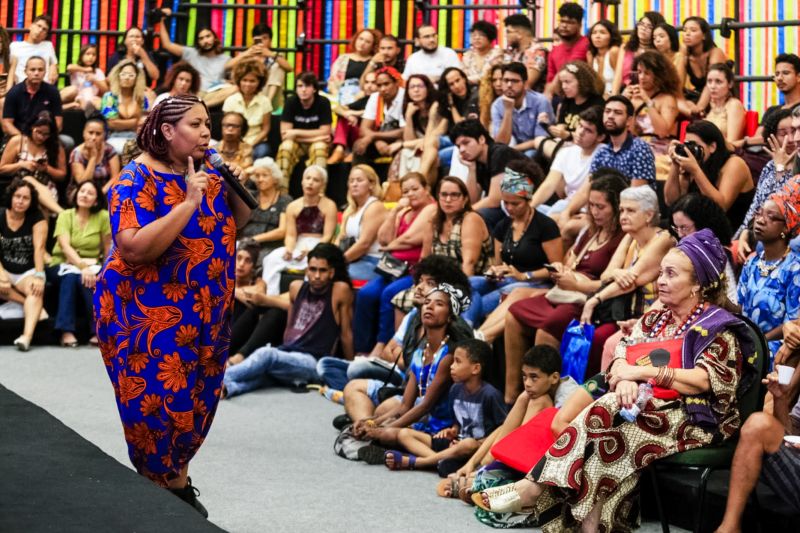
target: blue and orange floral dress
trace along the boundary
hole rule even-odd
[[[118,183],[108,191],[113,244],[111,253],[98,277],[94,300],[95,317],[100,348],[115,394],[131,461],[139,473],[164,486],[192,459],[207,435],[217,407],[230,339],[230,320],[234,288],[235,221],[226,201],[226,192],[220,176],[206,167],[210,179],[206,197],[167,251],[151,264],[132,265],[125,261],[116,247],[116,235],[126,229],[141,228],[165,216],[185,198],[186,185],[183,176],[158,172],[133,161],[122,170]]]

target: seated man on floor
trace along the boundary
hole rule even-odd
[[[402,139],[405,122],[403,111],[403,102],[405,95],[404,83],[401,74],[392,67],[382,67],[376,71],[376,85],[378,90],[370,96],[361,119],[359,137],[353,145],[354,164],[363,163],[370,163],[378,157],[394,155],[391,145],[396,141]]]
[[[317,165],[324,169],[327,168],[328,148],[331,138],[332,115],[330,101],[318,94],[318,80],[313,72],[303,72],[297,78],[295,89],[296,95],[287,101],[281,117],[280,130],[282,140],[275,158],[285,178],[290,180],[295,166],[303,156],[308,156],[308,165]]]
[[[298,386],[320,380],[316,370],[318,360],[322,357],[334,353],[340,340],[342,352],[347,359],[353,358],[351,321],[353,294],[350,280],[342,253],[336,246],[326,243],[320,243],[308,253],[307,281],[294,280],[289,289],[291,305],[283,342],[278,348],[267,346],[256,351],[244,361],[227,369],[223,384],[224,396],[234,396],[274,383]]]
[[[732,465],[727,503],[724,518],[715,533],[740,533],[742,529],[742,516],[750,494],[760,481],[768,485],[784,504],[789,506],[794,514],[800,514],[800,412],[800,404],[797,400],[800,389],[800,372],[795,370],[787,385],[779,384],[777,371],[767,375],[767,387],[773,398],[773,414],[762,412],[753,413],[742,426]],[[789,435],[794,440],[789,442]]]

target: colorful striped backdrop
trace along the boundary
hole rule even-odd
[[[293,48],[298,33],[305,33],[308,39],[348,39],[358,27],[372,27],[408,40],[412,39],[415,26],[422,22],[422,16],[414,7],[414,0],[305,0],[305,10],[264,11],[249,9],[212,10],[204,9],[189,10],[189,18],[170,20],[170,33],[176,41],[192,45],[197,27],[210,26],[219,34],[225,46],[248,46],[253,25],[262,22],[272,25],[275,36],[273,47]],[[25,28],[37,13],[46,12],[53,16],[55,28],[69,29],[122,30],[137,24],[147,30],[145,14],[150,2],[141,0],[0,0],[0,24],[8,28]],[[740,21],[794,19],[800,18],[800,8],[797,1],[771,0],[620,0],[619,23],[621,28],[632,28],[642,13],[648,10],[660,11],[668,21],[678,25],[688,15],[699,15],[716,24],[724,17],[734,17],[738,8]],[[432,11],[430,21],[438,27],[441,43],[456,48],[467,48],[469,43],[468,29],[475,20],[485,19],[496,24],[501,31],[500,45],[505,46],[502,21],[505,16],[520,11],[518,0],[429,0],[435,5],[469,5],[473,4],[507,6],[502,9],[486,11]],[[745,75],[767,75],[771,73],[773,57],[784,51],[797,52],[800,41],[800,28],[741,30],[739,73]],[[347,49],[345,45],[307,45],[304,53],[287,52],[288,60],[297,65],[297,70],[310,69],[326,79],[333,60]],[[101,67],[115,48],[116,38],[105,36],[64,35],[54,39],[62,72],[67,64],[75,61],[81,44],[98,41],[101,51]],[[762,110],[780,98],[772,83],[752,83],[742,86],[742,96],[748,108]],[[560,2],[544,0],[536,16],[536,34],[545,38],[551,35]],[[249,4],[297,6],[298,0],[209,0],[221,4]],[[579,0],[587,11],[585,29],[604,15],[600,5],[588,0]],[[725,40],[715,33],[717,42],[731,58],[735,57],[734,39]],[[163,5],[177,9],[180,4],[190,4],[198,1],[161,0]],[[614,10],[610,9],[607,18],[613,18]],[[294,84],[291,76],[287,83],[290,88]],[[412,50],[407,44],[406,55]]]

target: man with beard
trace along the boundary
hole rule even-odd
[[[208,27],[202,27],[197,31],[194,47],[182,46],[171,41],[166,22],[162,21],[160,25],[159,32],[161,47],[170,53],[183,59],[200,73],[200,93],[209,107],[221,104],[227,96],[236,92],[237,88],[225,82],[225,67],[232,58],[221,50],[221,43],[216,33]],[[171,9],[164,8],[160,10],[167,16],[171,15]]]
[[[544,76],[547,66],[547,52],[535,39],[531,21],[527,16],[518,13],[507,17],[503,21],[506,28],[506,40],[508,47],[503,56],[503,63],[519,62],[525,65],[528,75],[526,86],[530,89],[542,92],[544,88]]]
[[[594,156],[590,168],[590,174],[603,167],[617,170],[629,178],[632,186],[649,185],[655,188],[655,161],[653,153],[649,145],[644,141],[636,137],[629,131],[634,117],[634,109],[632,103],[626,97],[619,95],[614,95],[607,100],[604,108],[603,121],[608,137],[608,143],[600,147]]]
[[[428,76],[435,85],[445,69],[449,67],[456,67],[461,68],[461,64],[455,51],[449,48],[438,46],[438,31],[433,25],[424,24],[417,29],[416,36],[416,44],[420,49],[408,57],[402,77],[406,79],[413,74],[420,74]]]
[[[543,112],[547,115],[550,123],[554,122],[554,113],[549,100],[540,93],[528,89],[526,84],[528,71],[522,63],[516,62],[502,66],[502,73],[503,95],[494,101],[491,108],[492,128],[492,134],[497,142],[505,143],[530,156],[534,155],[534,139],[538,137],[547,136],[548,132],[539,122],[538,118]]]
[[[585,13],[581,6],[573,2],[563,4],[558,10],[559,18],[559,24],[556,31],[561,40],[561,44],[554,46],[548,57],[547,82],[551,83],[564,64],[570,61],[586,61],[589,44],[588,38],[582,35],[580,27]]]
[[[242,394],[272,383],[285,384],[297,386],[320,380],[316,367],[319,359],[336,351],[337,345],[341,344],[341,350],[346,359],[353,359],[351,320],[353,297],[352,286],[342,252],[334,244],[320,243],[309,252],[306,273],[307,281],[297,280],[291,283],[289,293],[291,305],[284,335],[284,343],[278,347],[267,346],[257,350],[242,362],[227,369],[224,379],[224,394],[231,396]]]
[[[394,67],[398,72],[403,72],[405,65],[405,61],[401,56],[402,50],[398,38],[390,33],[382,37],[379,42],[378,51],[370,60],[360,78],[360,85],[363,87],[368,74],[386,66]]]
[[[766,141],[763,137],[763,129],[770,116],[781,109],[790,109],[800,102],[800,58],[797,54],[785,53],[777,56],[775,60],[775,67],[774,80],[779,91],[783,94],[784,100],[783,104],[777,104],[768,108],[764,113],[759,127],[754,135],[750,137],[746,136],[741,140],[733,143],[736,147],[743,147],[763,145]]]

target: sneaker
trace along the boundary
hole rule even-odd
[[[387,450],[386,448],[371,444],[358,449],[358,460],[363,461],[371,465],[381,465],[385,464],[385,454]]]
[[[346,413],[338,415],[334,418],[332,423],[335,429],[340,431],[353,422],[351,418]]]
[[[484,334],[481,330],[477,329],[476,328],[473,332],[474,338],[482,341],[486,341],[485,335]]]
[[[200,494],[200,490],[192,485],[190,476],[187,480],[187,485],[181,489],[168,489],[174,494],[190,505],[205,518],[208,519],[208,513],[205,507],[201,504],[197,498]]]

